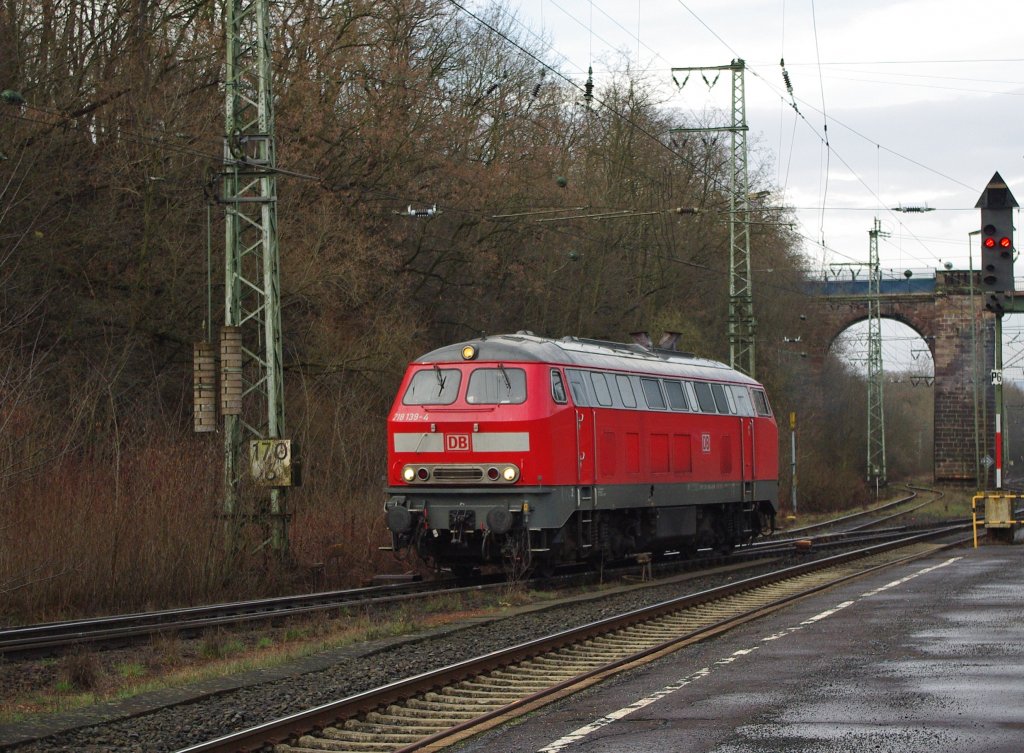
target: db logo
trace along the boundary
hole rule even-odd
[[[461,452],[470,450],[470,440],[468,434],[445,434],[445,447],[446,451],[452,451]]]
[[[711,452],[711,435],[708,433],[702,433],[701,438],[701,446],[702,452],[706,454]]]

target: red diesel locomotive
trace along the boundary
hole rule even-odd
[[[411,546],[426,562],[463,572],[488,562],[513,567],[618,558],[637,552],[693,551],[707,546],[726,551],[773,527],[778,489],[778,431],[762,384],[723,364],[676,351],[569,337],[557,340],[521,334],[486,337],[437,349],[410,363],[392,408],[388,425],[388,498],[384,509],[396,552]]]

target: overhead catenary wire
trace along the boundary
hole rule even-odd
[[[794,100],[799,102],[814,111],[822,115],[826,122],[826,129],[829,122],[842,127],[862,139],[882,150],[947,180],[968,188],[971,187],[958,180],[900,152],[871,139],[845,123],[830,116],[826,116],[824,110],[794,96]],[[805,123],[815,133],[826,149],[826,160],[834,153],[846,168],[850,171],[878,202],[882,204],[881,200],[852,167],[847,160],[842,157],[828,138],[826,131],[819,133],[806,119],[797,108],[796,112]],[[735,56],[740,57],[734,48],[681,0],[677,0],[678,4],[690,14]],[[821,236],[824,223],[822,215],[819,225],[819,237],[812,240],[812,244],[819,247],[828,252],[829,247]],[[915,234],[900,218],[893,215],[894,220],[910,238],[917,240]],[[781,93],[756,70],[750,70],[754,76],[765,83],[781,97]],[[919,263],[926,264],[925,260],[910,254],[911,258]],[[514,19],[517,24],[530,31],[520,20]],[[579,86],[567,78],[563,77],[579,90]],[[927,246],[920,242],[921,246],[927,251]],[[822,89],[822,96],[824,105],[824,94]],[[553,49],[550,45],[546,45],[549,49]],[[823,198],[827,199],[827,192]],[[935,259],[934,254],[929,257]],[[823,199],[823,204],[828,203]],[[902,253],[907,253],[904,248]],[[463,7],[455,3],[459,8]]]

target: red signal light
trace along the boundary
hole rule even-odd
[[[988,237],[983,240],[983,244],[985,248],[994,248],[996,244],[995,238]]]
[[[1002,237],[999,241],[1000,247],[1004,248],[1009,248],[1013,245],[1009,237]]]

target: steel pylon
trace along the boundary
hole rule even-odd
[[[686,128],[672,128],[671,132],[717,132],[728,131],[730,135],[729,207],[729,303],[728,332],[730,352],[730,366],[752,377],[756,376],[755,346],[756,340],[756,322],[753,310],[750,246],[750,200],[748,171],[747,126],[745,111],[745,61],[736,58],[728,65],[672,68],[673,76],[677,72],[690,73],[696,71],[730,71],[732,80],[731,97],[731,117],[729,126]]]
[[[887,479],[884,416],[884,380],[880,307],[881,271],[879,257],[878,238],[888,235],[881,230],[880,221],[875,217],[873,229],[869,231],[868,340],[867,375],[867,481],[877,487],[885,484]]]
[[[226,7],[226,93],[223,194],[225,213],[225,325],[241,335],[241,407],[235,414],[225,414],[225,443],[224,510],[230,542],[234,542],[243,521],[250,516],[265,527],[267,542],[278,552],[285,555],[288,545],[285,489],[256,489],[254,498],[269,493],[269,499],[242,500],[240,492],[245,471],[249,440],[279,438],[284,434],[283,371],[275,152],[268,0],[228,0]]]

